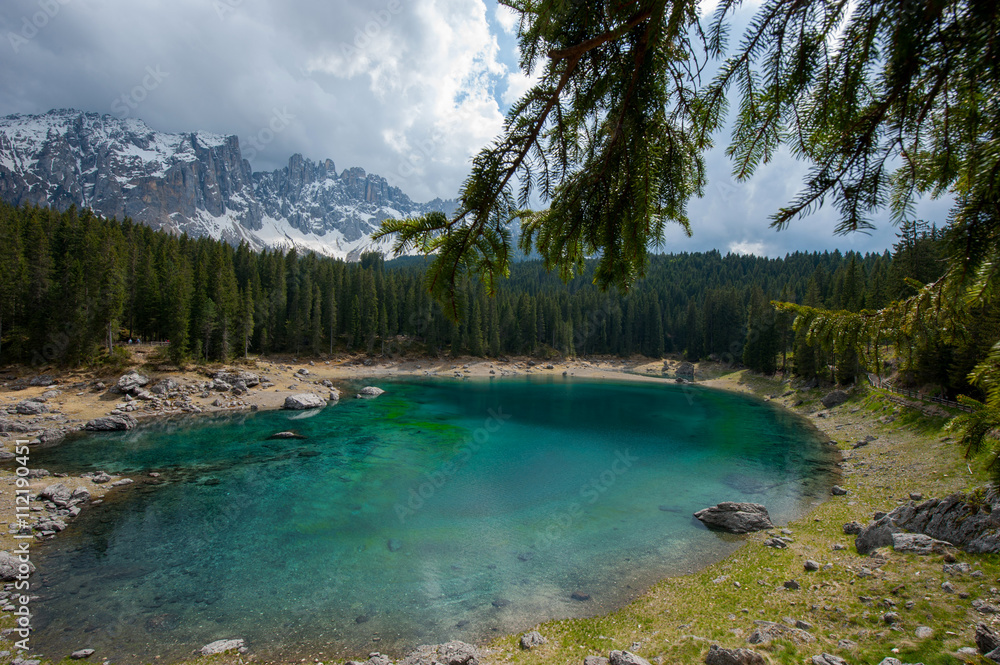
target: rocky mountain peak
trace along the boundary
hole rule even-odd
[[[314,162],[298,153],[291,156],[286,167],[269,172],[254,173],[242,154],[238,137],[201,132],[166,133],[153,130],[141,120],[60,108],[40,115],[12,115],[0,118],[0,198],[16,205],[31,204],[65,209],[72,205],[91,208],[104,216],[132,219],[152,227],[235,242],[245,241],[255,248],[295,248],[343,258],[355,257],[368,246],[370,237],[384,218],[419,215],[438,208],[450,212],[455,203],[438,199],[430,204],[418,204],[378,175],[355,166],[338,174],[333,159]]]

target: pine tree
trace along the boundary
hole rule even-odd
[[[240,289],[239,299],[240,303],[236,324],[236,329],[241,338],[244,358],[249,358],[249,350],[254,328],[254,305],[252,285],[244,289]]]
[[[747,337],[744,345],[742,358],[743,362],[749,369],[768,375],[773,375],[777,369],[776,357],[780,346],[779,334],[775,326],[776,312],[758,285],[751,288],[747,329]]]
[[[1000,172],[995,102],[1000,96],[995,64],[1000,61],[1000,4],[949,0],[929,4],[874,0],[851,5],[841,2],[764,0],[731,53],[728,40],[739,1],[723,0],[704,29],[697,0],[653,0],[641,3],[540,1],[504,3],[519,14],[520,66],[537,81],[509,111],[502,135],[477,155],[452,219],[436,212],[417,219],[384,221],[381,234],[396,236],[396,253],[416,248],[433,255],[427,284],[452,318],[461,315],[454,293],[468,270],[481,274],[491,294],[510,269],[510,221],[521,217],[521,250],[535,250],[567,280],[581,270],[586,256],[599,256],[594,275],[597,285],[629,287],[646,273],[649,246],[663,240],[666,223],[674,222],[690,233],[686,202],[704,191],[704,153],[729,119],[729,92],[735,91],[737,111],[728,152],[738,179],[747,179],[783,145],[812,164],[800,194],[771,217],[779,229],[831,200],[841,215],[838,233],[870,229],[872,215],[888,204],[897,220],[904,220],[918,195],[955,192],[952,226],[980,240],[957,249],[953,260],[971,274],[986,257],[1000,258],[996,173]],[[701,80],[706,60],[725,57],[714,80]],[[523,212],[534,194],[549,204],[542,212]]]
[[[470,354],[474,356],[482,356],[484,352],[482,334],[482,316],[480,306],[480,302],[478,298],[473,298],[471,313],[469,320],[468,347]]]
[[[170,303],[167,313],[168,326],[167,331],[169,342],[169,355],[173,364],[182,365],[189,352],[189,327],[193,287],[190,269],[184,260],[178,256],[172,256],[169,261],[172,266],[168,288]]]

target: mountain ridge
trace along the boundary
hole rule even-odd
[[[380,176],[355,166],[338,173],[332,158],[315,162],[296,152],[281,169],[254,172],[242,153],[238,136],[202,132],[169,133],[153,130],[141,120],[68,109],[54,109],[42,115],[14,114],[0,118],[0,198],[17,206],[29,204],[64,210],[70,206],[87,207],[107,217],[128,218],[151,227],[199,237],[207,236],[233,243],[244,241],[256,249],[297,249],[354,261],[371,245],[371,237],[383,219],[420,215],[437,209],[450,215],[457,205],[452,199],[418,203]]]

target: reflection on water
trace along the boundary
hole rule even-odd
[[[129,433],[78,438],[35,455],[32,462],[54,471],[143,474],[137,484],[114,492],[104,505],[90,508],[58,538],[37,548],[35,647],[55,660],[85,646],[121,663],[181,658],[214,639],[242,637],[255,653],[294,653],[305,644],[329,654],[399,653],[417,645],[454,639],[479,641],[551,618],[593,615],[623,604],[661,577],[699,567],[728,553],[736,543],[705,530],[690,514],[722,500],[755,501],[767,505],[776,523],[783,523],[830,486],[831,450],[801,421],[766,404],[735,395],[673,386],[552,379],[545,381],[398,383],[377,400],[346,400],[307,419],[277,412],[163,420]],[[297,432],[302,439],[270,439],[285,429]]]

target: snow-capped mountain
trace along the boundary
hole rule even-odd
[[[36,204],[63,210],[72,205],[91,208],[104,216],[122,218],[126,216],[152,227],[235,242],[244,240],[256,248],[294,247],[336,257],[354,259],[370,245],[370,237],[383,219],[422,214],[436,209],[451,214],[456,202],[436,200],[427,204],[416,203],[382,177],[354,167],[338,173],[332,160],[315,163],[297,154],[290,158],[287,167],[270,172],[252,172],[248,161],[242,158],[238,137],[203,133],[170,134],[151,130],[142,120],[68,110],[54,110],[42,115],[13,115],[0,118],[0,198],[15,205]]]

